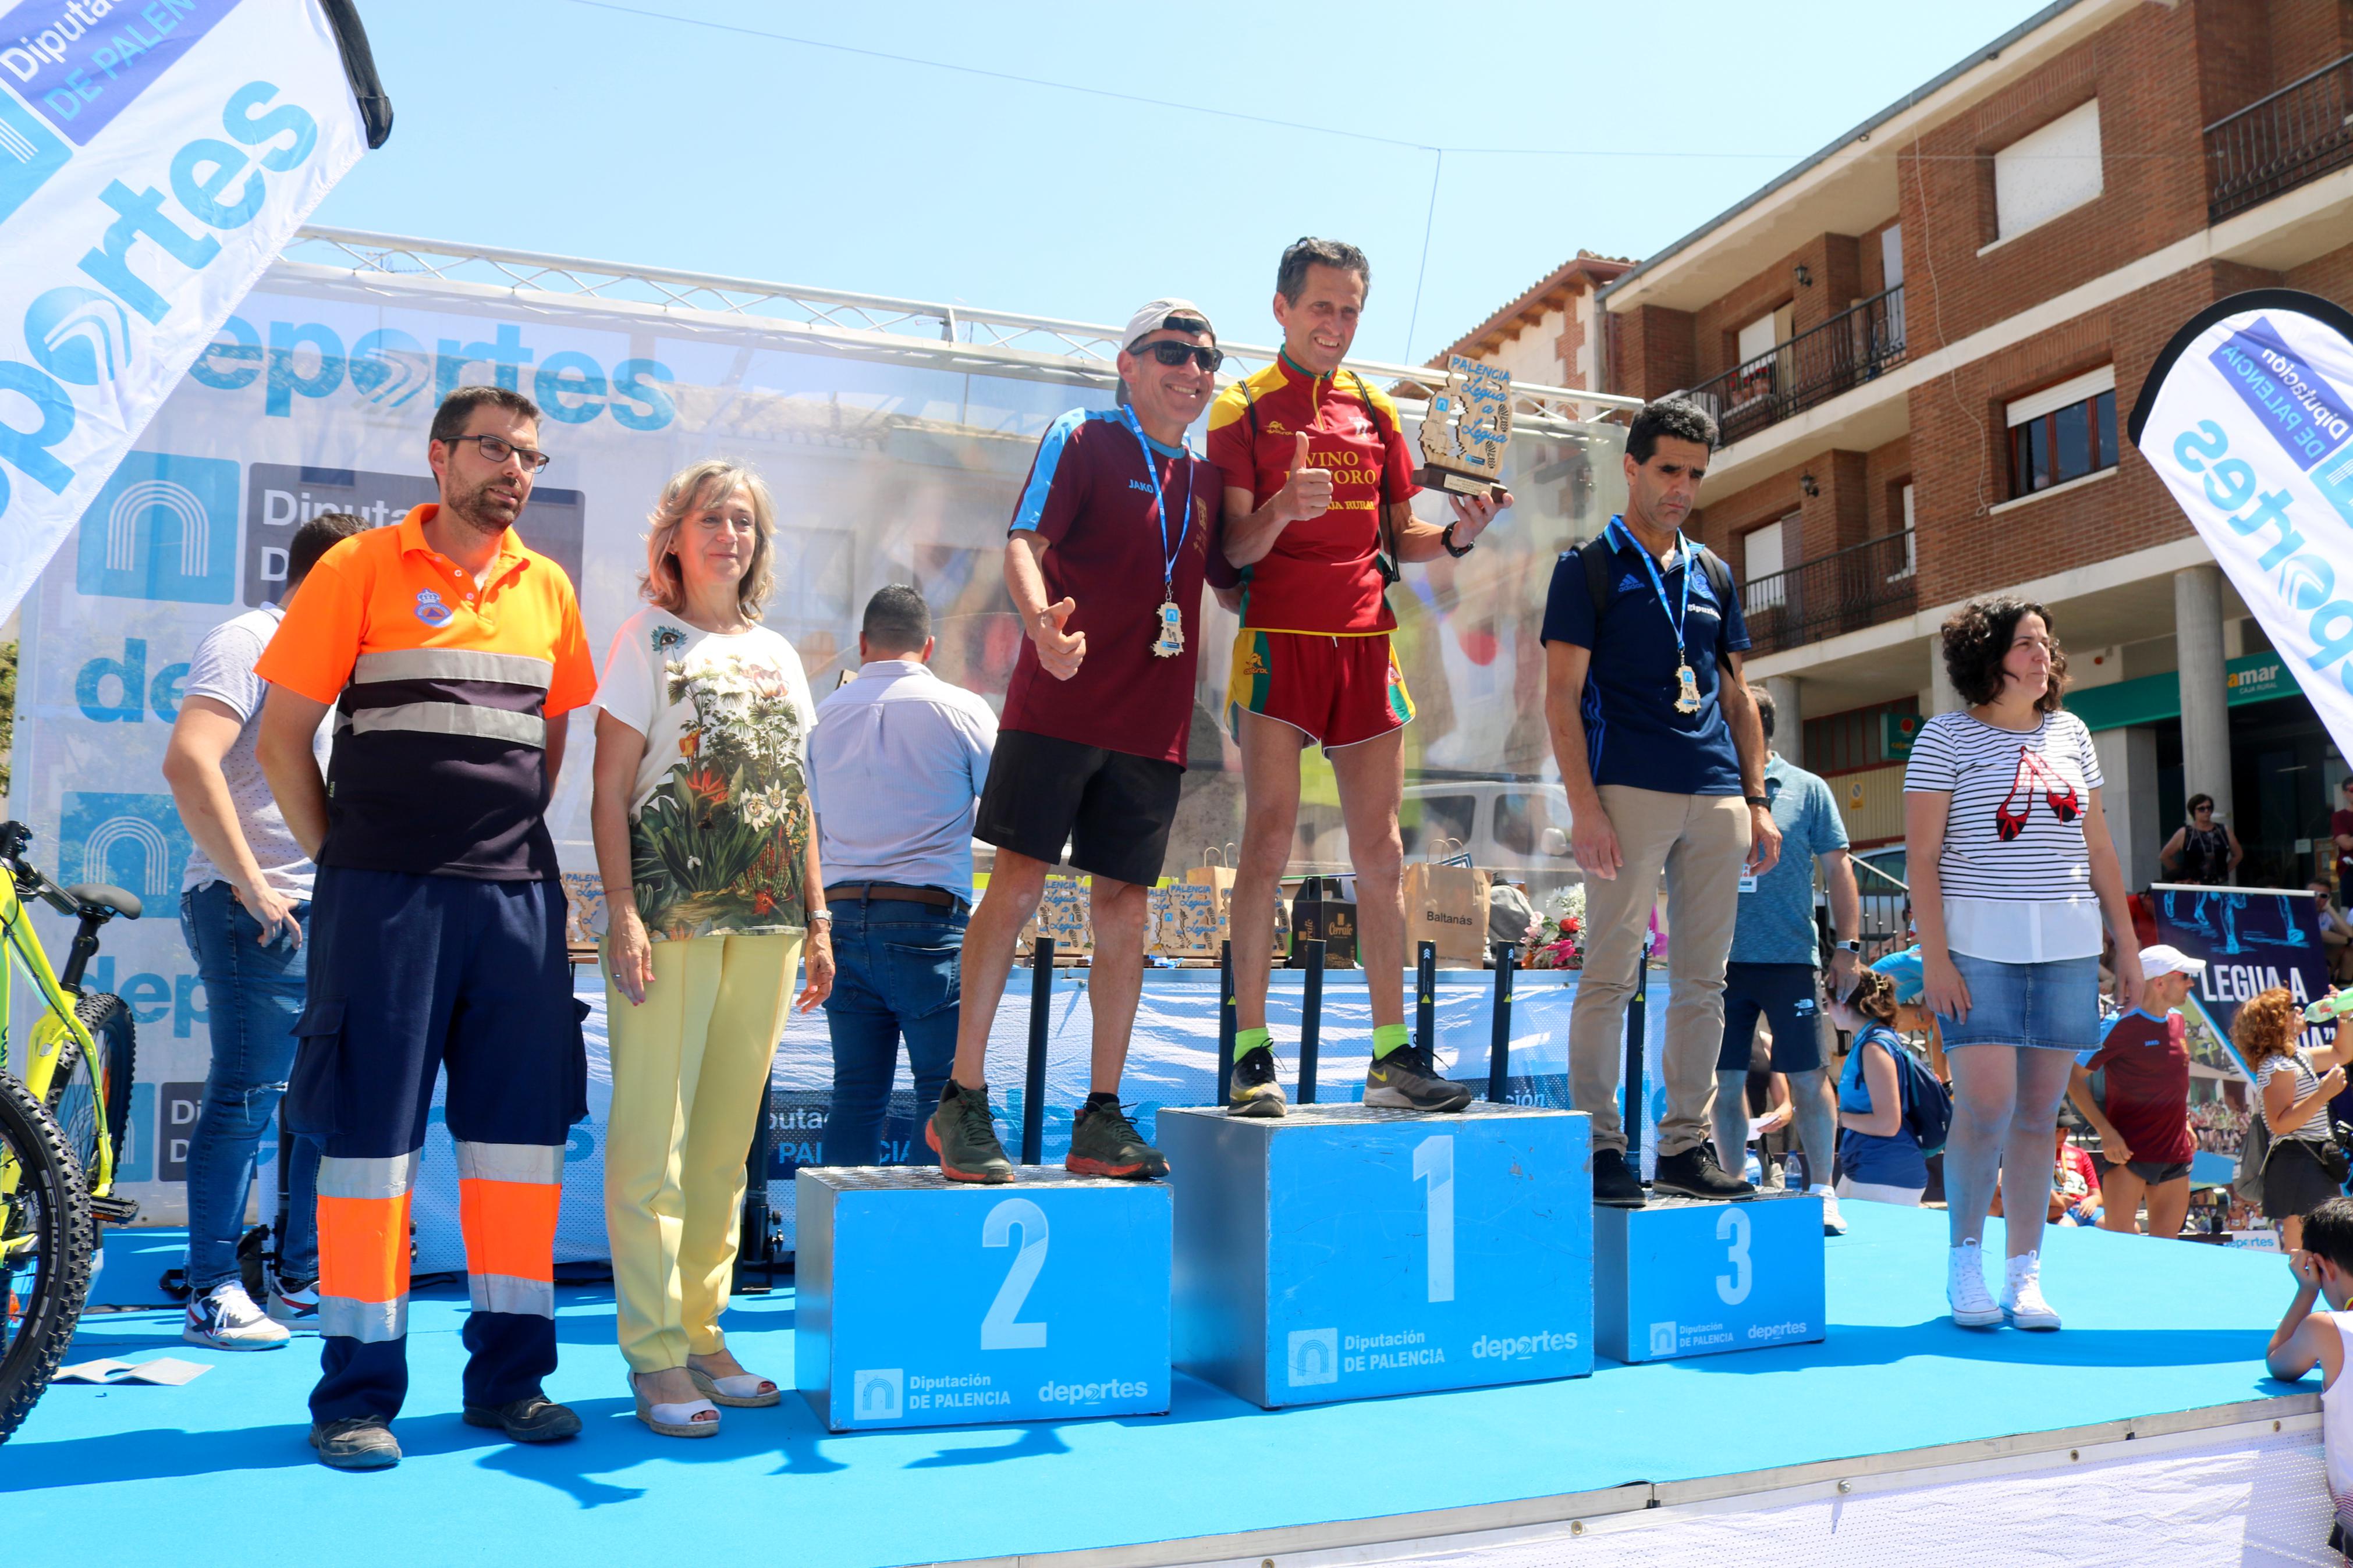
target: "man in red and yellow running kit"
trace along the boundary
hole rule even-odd
[[[1398,816],[1403,784],[1401,731],[1415,712],[1389,643],[1397,623],[1384,598],[1398,564],[1466,553],[1510,497],[1452,498],[1453,520],[1441,529],[1412,515],[1411,460],[1396,405],[1345,364],[1370,281],[1364,253],[1345,243],[1304,237],[1284,251],[1272,309],[1285,338],[1277,363],[1221,393],[1211,411],[1208,455],[1224,474],[1224,563],[1239,572],[1242,605],[1229,693],[1229,718],[1242,755],[1247,801],[1242,848],[1232,896],[1237,1026],[1230,1112],[1262,1117],[1286,1113],[1264,1019],[1275,883],[1288,862],[1299,806],[1299,754],[1310,740],[1321,744],[1334,769],[1356,876],[1359,935],[1375,1028],[1365,1103],[1459,1111],[1472,1091],[1439,1078],[1427,1052],[1409,1044],[1402,1005],[1406,946]]]

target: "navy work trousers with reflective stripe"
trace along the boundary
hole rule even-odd
[[[462,1385],[467,1405],[497,1405],[537,1393],[556,1362],[551,1278],[555,1185],[570,1126],[586,1116],[585,1051],[565,948],[565,896],[557,881],[501,881],[321,867],[311,909],[307,1002],[287,1102],[290,1124],[321,1143],[322,1375],[310,1400],[313,1420],[396,1415],[406,1394],[406,1197],[385,1187],[382,1173],[425,1146],[434,1081],[447,1065],[446,1122],[459,1148],[473,1304],[463,1340],[471,1353]]]

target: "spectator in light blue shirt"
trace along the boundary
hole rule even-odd
[[[848,1167],[878,1164],[901,1037],[906,1040],[918,1122],[939,1100],[953,1061],[959,1010],[962,945],[973,889],[971,832],[997,736],[996,716],[980,696],[939,680],[926,666],[934,649],[929,607],[914,587],[893,584],[877,592],[864,612],[858,677],[822,701],[807,753],[839,973],[826,1008],[835,1062],[833,1098],[824,1134],[824,1163]],[[913,1161],[933,1158],[918,1138],[906,1152]]]

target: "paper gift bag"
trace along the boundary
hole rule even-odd
[[[1488,897],[1492,879],[1487,872],[1464,866],[1433,862],[1409,863],[1405,869],[1404,894],[1408,925],[1408,957],[1410,962],[1422,942],[1435,942],[1439,960],[1479,964],[1485,959],[1489,918]]]
[[[1092,944],[1090,902],[1091,879],[1048,878],[1036,912],[1021,934],[1021,952],[1032,953],[1036,938],[1041,934],[1054,939],[1058,958],[1091,954]]]

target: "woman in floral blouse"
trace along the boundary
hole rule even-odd
[[[599,688],[592,826],[608,917],[604,947],[613,1086],[605,1188],[620,1338],[639,1418],[663,1435],[703,1437],[719,1430],[719,1405],[774,1405],[778,1385],[744,1370],[727,1350],[717,1321],[731,1289],[745,1162],[797,969],[806,961],[802,1011],[824,1001],[834,973],[803,759],[814,711],[800,658],[785,637],[756,624],[773,585],[774,509],[766,487],[750,469],[715,459],[690,467],[670,481],[651,519],[643,608],[618,630]]]

